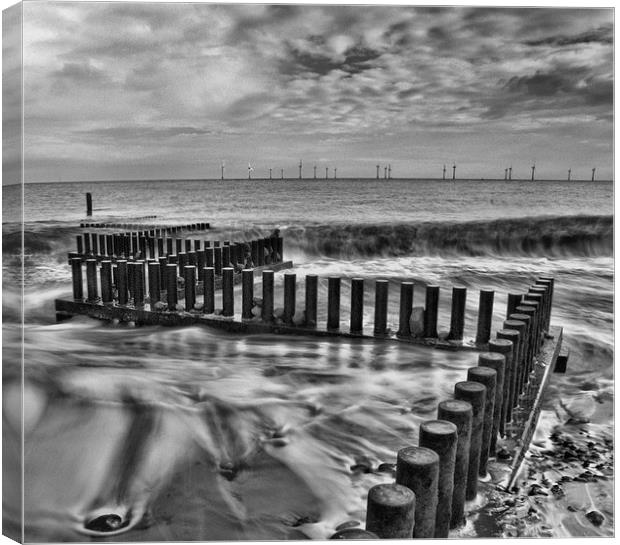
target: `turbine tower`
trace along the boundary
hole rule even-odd
[[[255,169],[250,165],[252,164],[248,163],[248,180],[252,179],[251,178],[251,172]]]
[[[380,165],[378,163],[376,166],[376,179],[380,179],[379,178]]]
[[[388,165],[388,179],[391,179],[391,165]]]
[[[385,166],[384,169],[384,179],[387,179],[387,166]]]
[[[446,166],[444,163],[443,168],[443,175],[442,179],[445,180],[446,178]]]
[[[531,168],[531,180],[534,181],[535,179],[535,163],[534,163]]]
[[[316,179],[316,171],[317,167],[318,166],[314,165],[314,179]]]
[[[326,167],[325,170],[325,179],[328,179],[328,167]]]
[[[334,171],[334,179],[338,178],[337,177],[337,169],[335,166]]]
[[[453,170],[452,175],[452,180],[455,180],[455,177],[456,165],[457,164],[453,163],[452,170]]]
[[[595,179],[595,174],[596,168],[593,168],[592,171],[592,181],[596,180]]]
[[[299,179],[302,179],[302,161],[300,158],[299,167]]]
[[[272,168],[269,168],[269,178],[271,181],[272,177]]]
[[[508,170],[509,174],[508,175],[508,180],[512,180],[512,166],[510,166]]]
[[[568,171],[568,175],[567,180],[570,181],[571,177],[571,168],[569,168]]]
[[[508,168],[505,168],[505,173],[504,180],[507,180],[508,174]]]
[[[224,180],[224,174],[225,164],[223,160],[221,163],[221,180]]]

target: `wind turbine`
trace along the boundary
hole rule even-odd
[[[272,177],[272,168],[269,168],[269,178],[271,181]]]
[[[378,163],[376,166],[376,179],[379,179],[379,174],[380,166]]]
[[[568,171],[568,176],[567,180],[570,181],[571,175],[571,168],[569,168]]]
[[[508,170],[508,180],[512,180],[512,165],[511,165]]]
[[[221,162],[221,179],[224,180],[224,175],[225,163],[223,159]]]
[[[592,168],[592,181],[596,180],[595,179],[595,174],[596,168]]]
[[[535,171],[536,167],[535,162],[534,162],[531,168],[531,180],[534,181],[535,179]]]
[[[443,168],[443,178],[441,179],[445,180],[446,178],[446,166],[444,163]]]
[[[452,176],[452,180],[455,180],[455,176],[456,166],[455,162],[453,162],[452,171],[453,169]]]
[[[251,174],[254,169],[250,163],[248,163],[248,180],[252,179],[251,178]]]
[[[317,167],[315,164],[313,168],[314,170],[314,179],[316,179],[316,171]]]

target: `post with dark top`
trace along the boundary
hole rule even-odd
[[[167,276],[166,280],[167,294],[167,298],[168,310],[175,310],[177,305],[178,300],[177,291],[177,264],[167,264],[166,266]]]
[[[554,283],[554,279],[550,277],[541,277],[535,281],[535,285],[544,286],[547,290],[547,294],[545,320],[544,325],[545,331],[549,331],[550,320],[552,308],[553,297]]]
[[[154,310],[154,305],[159,301],[161,296],[160,291],[160,266],[158,262],[152,261],[148,263],[148,279],[149,297],[151,308],[151,310]]]
[[[222,258],[222,248],[218,246],[214,248],[214,261],[215,273],[217,276],[221,276],[222,274],[223,263]]]
[[[265,270],[262,274],[263,305],[262,308],[262,321],[270,323],[274,320],[274,271],[269,270]]]
[[[215,311],[215,272],[214,268],[209,266],[202,269],[203,292],[204,296],[204,303],[203,312],[206,314],[213,314]]]
[[[351,304],[350,327],[350,333],[355,334],[361,334],[363,331],[363,317],[364,295],[364,278],[351,278]]]
[[[284,306],[283,321],[287,324],[292,324],[295,313],[296,301],[296,273],[284,273]]]
[[[317,317],[318,284],[318,275],[306,275],[305,282],[305,327],[312,328],[316,327]]]
[[[104,234],[99,234],[99,252],[101,256],[106,256],[108,255],[106,251],[106,235]]]
[[[192,265],[186,265],[184,268],[184,273],[185,283],[184,287],[185,297],[185,310],[188,311],[192,310],[194,308],[196,301],[196,288],[195,267]]]
[[[433,450],[423,447],[411,446],[400,449],[397,454],[396,475],[396,483],[407,487],[413,491],[416,497],[415,520],[413,538],[434,538],[435,524],[438,496],[439,461],[439,455]]]
[[[491,333],[493,309],[494,303],[494,291],[492,290],[482,289],[484,290],[480,290],[478,317],[477,326],[476,343],[481,344],[487,343],[489,341]]]
[[[173,239],[171,238],[167,238],[166,241],[166,254],[169,255],[173,254]]]
[[[92,196],[90,192],[86,192],[86,215],[88,216],[92,216],[93,209],[92,206]]]
[[[178,260],[178,272],[179,276],[185,278],[185,268],[188,264],[188,258],[187,253],[183,252],[181,252],[177,254]]]
[[[100,275],[101,291],[101,298],[103,304],[110,304],[113,302],[112,283],[112,262],[108,260],[101,261]]]
[[[456,399],[469,402],[472,406],[472,427],[469,462],[468,475],[466,490],[466,500],[472,500],[477,496],[478,478],[484,421],[484,414],[486,398],[486,390],[483,385],[475,382],[466,381],[455,384],[454,394]]]
[[[231,263],[231,249],[230,245],[225,244],[222,248],[222,267],[230,267]]]
[[[253,240],[250,242],[251,248],[251,257],[254,267],[257,267],[259,264],[259,255],[258,240]]]
[[[518,314],[512,314],[509,320],[504,321],[504,329],[519,331],[519,338],[518,357],[516,363],[513,367],[515,370],[515,386],[514,407],[518,406],[520,402],[520,396],[523,390],[523,382],[526,350],[527,344],[527,329],[529,320],[529,316]]]
[[[439,286],[426,286],[426,294],[424,318],[424,336],[428,338],[437,338],[437,332],[438,306],[439,300]]]
[[[505,359],[502,381],[501,412],[499,419],[499,433],[502,438],[505,434],[505,424],[508,420],[507,416],[509,409],[511,382],[513,367],[512,352],[513,354],[513,345],[511,341],[504,339],[498,338],[489,342],[489,352],[495,352],[503,355]],[[491,442],[491,452],[495,452],[495,440]],[[498,372],[498,389],[500,380],[499,371]],[[496,403],[497,403],[499,396],[496,396]],[[493,439],[497,438],[496,434]]]
[[[265,259],[264,250],[265,242],[263,238],[261,238],[257,240],[258,247],[257,252],[258,250],[258,266],[264,266],[265,264]]]
[[[457,340],[459,341],[463,339],[465,313],[466,297],[467,291],[465,287],[453,287],[452,292],[452,298],[451,321],[450,329],[448,339],[453,340]]]
[[[411,282],[401,282],[400,299],[399,326],[397,336],[407,337],[411,336],[410,321],[412,312],[414,288],[414,284]]]
[[[450,525],[452,529],[464,524],[464,511],[469,462],[469,457],[473,411],[471,404],[465,401],[457,400],[446,400],[439,403],[437,416],[439,420],[449,421],[457,426],[457,446],[455,462],[454,479]]]
[[[223,310],[222,315],[228,317],[234,316],[234,269],[231,267],[224,267],[222,270],[222,292]]]
[[[533,306],[536,310],[535,316],[534,337],[535,341],[534,346],[534,356],[539,353],[543,338],[544,324],[544,315],[543,294],[528,292],[524,297],[522,301],[522,305]]]
[[[406,539],[412,537],[414,527],[415,495],[409,488],[396,484],[385,483],[373,486],[368,493],[366,522],[366,530],[374,533],[381,539]]]
[[[162,238],[157,238],[157,256],[158,258],[164,256],[164,239]]]
[[[516,312],[529,317],[527,332],[526,370],[525,370],[526,374],[524,378],[526,383],[529,382],[529,376],[533,366],[533,359],[536,341],[535,338],[535,319],[536,309],[529,305],[525,305],[523,303],[517,307]],[[511,315],[513,318],[515,315]]]
[[[511,314],[516,313],[516,308],[520,303],[522,298],[522,294],[509,293],[507,303],[507,311],[506,316],[508,320]]]
[[[374,326],[374,336],[385,336],[387,332],[387,319],[388,297],[388,290],[389,284],[387,280],[376,280],[375,285],[375,303]]]
[[[467,381],[476,382],[481,384],[486,387],[485,400],[485,404],[483,420],[483,427],[479,466],[479,475],[483,477],[487,475],[487,465],[490,453],[495,454],[495,450],[490,451],[491,442],[491,438],[494,431],[495,394],[497,381],[497,373],[494,369],[484,366],[468,368]]]
[[[112,234],[106,234],[105,237],[106,253],[110,258],[114,256],[115,255],[114,246],[114,239]]]
[[[77,254],[81,256],[84,252],[83,245],[83,240],[81,235],[76,235],[77,249]]]
[[[84,254],[86,255],[90,255],[91,253],[91,242],[90,233],[85,233],[83,234],[84,244]]]
[[[497,340],[506,340],[511,343],[510,364],[508,364],[504,378],[504,392],[508,392],[507,397],[504,398],[504,405],[506,406],[505,423],[512,421],[512,408],[516,405],[515,398],[516,378],[517,374],[518,352],[520,340],[520,335],[517,330],[509,329],[502,329],[496,332]],[[516,321],[514,325],[519,324]],[[508,363],[508,356],[506,360]]]
[[[529,289],[525,300],[529,300],[532,295],[535,300],[540,300],[541,305],[540,309],[541,316],[539,325],[541,333],[540,337],[541,343],[544,338],[544,333],[548,331],[546,323],[547,323],[547,314],[548,292],[548,288],[543,286],[535,285]]]
[[[87,299],[92,302],[96,301],[98,297],[97,290],[97,261],[94,259],[87,259],[86,262],[87,288]]]
[[[73,291],[73,296],[74,300],[79,301],[83,301],[83,286],[82,267],[82,263],[81,258],[71,258],[72,275]]]
[[[134,304],[136,308],[141,308],[144,306],[145,298],[145,272],[144,261],[139,261],[134,264],[134,280],[135,284],[134,291]]]
[[[442,420],[425,421],[420,425],[419,438],[419,446],[431,449],[439,455],[438,500],[436,514],[434,538],[448,538],[452,509],[452,500],[454,484],[454,472],[458,439],[457,426],[450,422]]]
[[[328,277],[328,307],[327,330],[338,330],[340,326],[340,295],[341,279],[338,277]]]
[[[207,247],[205,250],[205,259],[206,267],[213,267],[214,269],[215,262],[214,255],[215,249],[212,247]]]
[[[502,422],[503,396],[504,383],[506,375],[506,358],[504,354],[496,351],[484,352],[478,355],[478,366],[487,367],[496,370],[496,388],[494,394],[494,403],[493,424],[490,447],[493,456],[495,452],[496,441],[498,434],[504,435],[504,423]],[[505,341],[494,341],[501,345]]]
[[[242,269],[242,319],[249,320],[253,318],[252,310],[253,306],[254,290],[254,278],[252,269]]]
[[[122,260],[117,260],[117,280],[118,302],[119,306],[125,306],[128,301],[128,273],[127,266],[128,264],[126,260],[120,259]]]

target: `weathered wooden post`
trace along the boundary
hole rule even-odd
[[[100,273],[101,293],[101,299],[103,304],[110,304],[113,302],[112,279],[112,262],[109,260],[103,260],[101,263]]]
[[[554,283],[554,279],[551,277],[540,277],[535,281],[535,285],[538,285],[546,288],[547,292],[547,299],[546,304],[547,310],[545,314],[545,331],[549,331],[550,320],[552,308],[553,299]]]
[[[494,291],[492,290],[484,289],[480,291],[478,317],[477,326],[476,343],[481,344],[487,343],[490,339],[494,301]]]
[[[328,307],[327,330],[338,330],[340,326],[340,295],[341,279],[338,277],[328,277]]]
[[[517,349],[517,357],[513,364],[514,374],[513,380],[514,385],[513,408],[519,405],[522,385],[522,380],[527,331],[527,323],[521,320],[510,319],[503,322],[503,329],[506,330],[516,331],[519,335],[519,341]],[[523,315],[514,314],[511,316],[522,316],[526,319],[530,318]]]
[[[185,253],[189,253],[192,249],[192,243],[191,239],[185,239],[184,242],[185,249]]]
[[[488,352],[480,353],[478,359],[478,365],[490,368],[496,370],[496,388],[494,394],[494,408],[491,447],[494,453],[498,433],[504,436],[504,424],[502,420],[503,400],[504,383],[506,375],[506,358],[504,354],[496,351],[490,351]],[[491,394],[487,391],[487,397]]]
[[[139,261],[134,264],[134,277],[135,281],[134,298],[134,304],[136,308],[143,308],[145,301],[145,265],[144,261]]]
[[[215,249],[212,247],[207,247],[205,250],[206,267],[215,267]]]
[[[254,291],[254,280],[253,269],[242,269],[242,320],[251,320],[253,317],[252,311],[253,307]]]
[[[351,278],[351,304],[350,327],[350,333],[355,334],[361,334],[363,330],[363,316],[364,294],[364,278]]]
[[[262,274],[263,305],[262,308],[262,320],[269,323],[273,322],[274,318],[274,271],[268,270],[264,270]]]
[[[427,286],[426,289],[425,310],[424,315],[424,336],[430,338],[438,338],[437,329],[438,310],[439,296],[439,286]]]
[[[213,314],[215,311],[215,268],[207,266],[202,269],[203,289],[204,304],[203,311],[206,314]]]
[[[158,258],[164,256],[164,239],[160,237],[161,238],[157,238],[157,256]]]
[[[175,252],[177,255],[183,252],[183,243],[182,239],[177,238],[175,241],[176,250]]]
[[[506,316],[508,320],[511,314],[514,314],[516,311],[516,307],[521,303],[522,294],[509,293],[507,301],[507,311]]]
[[[548,331],[547,326],[547,316],[548,306],[547,308],[548,300],[548,288],[543,286],[535,285],[530,287],[526,296],[527,300],[531,295],[540,296],[541,308],[541,317],[540,321],[541,337],[541,343],[544,338],[544,333]]]
[[[122,259],[117,260],[117,282],[118,302],[119,306],[123,306],[127,305],[128,299],[128,264],[126,260]]]
[[[465,287],[457,286],[452,288],[451,324],[448,339],[459,341],[463,339],[465,314],[466,298],[467,291]]]
[[[152,261],[148,263],[148,276],[149,298],[151,310],[154,310],[154,305],[159,301],[161,296],[160,289],[160,266],[158,262]]]
[[[258,266],[264,266],[265,264],[265,257],[264,252],[265,242],[263,238],[261,238],[257,240],[258,248]]]
[[[464,523],[464,509],[469,466],[469,457],[473,412],[471,404],[465,401],[457,400],[446,400],[439,403],[438,408],[438,419],[452,422],[457,428],[457,445],[455,461],[454,478],[450,523],[450,528],[456,528]]]
[[[464,381],[466,382],[459,382],[455,385],[454,394],[456,399],[469,402],[472,407],[472,429],[470,447],[468,474],[466,489],[466,500],[472,500],[477,496],[478,476],[482,443],[482,436],[484,424],[484,414],[486,398],[486,390],[484,386],[476,382]]]
[[[522,313],[516,313],[509,316],[509,321],[518,321],[524,323],[525,326],[521,334],[521,359],[519,363],[518,374],[518,389],[519,395],[523,393],[526,384],[529,378],[529,364],[528,360],[530,337],[530,316]],[[505,321],[504,326],[508,328]]]
[[[387,319],[388,297],[388,290],[389,284],[387,280],[376,280],[375,285],[375,301],[374,324],[374,336],[385,336],[387,333]]]
[[[196,288],[195,267],[192,265],[186,265],[184,268],[184,276],[185,282],[184,286],[185,298],[185,310],[188,312],[194,308],[196,301]]]
[[[519,331],[512,329],[500,329],[496,334],[498,340],[504,340],[511,342],[510,365],[507,364],[507,370],[504,379],[505,386],[503,391],[508,393],[504,400],[506,408],[505,420],[506,424],[512,420],[512,408],[516,405],[515,396],[516,384],[520,337]],[[512,325],[518,325],[518,321],[517,323]],[[508,356],[506,360],[508,363]]]
[[[191,252],[187,252],[187,264],[190,265],[196,266],[197,264],[197,256],[195,251],[189,251]]]
[[[88,216],[92,216],[93,209],[92,206],[92,196],[90,192],[86,192],[86,215]]]
[[[415,520],[413,538],[433,538],[435,533],[435,524],[438,498],[439,456],[435,451],[425,447],[411,446],[400,449],[397,454],[396,475],[396,483],[405,486],[413,491],[416,497]]]
[[[77,249],[77,254],[81,256],[84,254],[83,243],[82,235],[76,235]]]
[[[397,336],[402,337],[407,337],[411,336],[410,321],[412,312],[414,288],[413,282],[401,282],[400,299],[399,326]]]
[[[77,257],[75,258],[71,258],[72,275],[73,291],[73,297],[75,301],[83,301],[83,286],[82,267],[82,263],[81,258]]]
[[[94,259],[87,259],[86,262],[87,288],[87,298],[89,302],[94,302],[98,299],[97,286],[97,261]]]
[[[116,255],[115,254],[114,243],[114,238],[112,234],[107,234],[105,235],[106,245],[106,254],[111,258]]]
[[[153,238],[148,238],[147,243],[148,241],[148,258],[151,259],[155,259],[155,239]]]
[[[502,438],[505,434],[505,425],[507,418],[510,397],[511,379],[513,368],[513,362],[512,358],[513,346],[512,341],[499,338],[489,341],[489,352],[502,354],[505,359],[504,370],[502,375],[501,371],[498,371],[497,387],[502,389],[501,404],[501,413],[499,419],[499,433]],[[497,433],[492,437],[491,448],[491,452],[495,452]],[[496,404],[499,400],[499,396],[496,396]]]
[[[306,319],[305,327],[312,328],[316,327],[317,319],[318,281],[318,275],[306,275],[305,282],[305,321]]]
[[[222,315],[228,317],[234,316],[234,269],[231,267],[224,267],[222,270],[222,292],[223,310]]]
[[[222,267],[230,267],[231,265],[231,250],[230,245],[226,244],[222,247]]]
[[[366,530],[374,533],[381,539],[402,539],[411,538],[413,534],[414,524],[415,496],[411,489],[401,485],[387,483],[373,486],[368,493],[366,524]]]
[[[98,237],[96,233],[91,233],[91,238],[92,252],[94,256],[98,256],[99,255],[98,242]]]
[[[544,331],[544,319],[543,314],[544,310],[543,303],[543,294],[529,292],[523,297],[522,304],[525,305],[530,306],[535,308],[534,323],[534,347],[533,354],[537,355],[539,352],[542,344]]]
[[[169,255],[173,254],[173,239],[171,238],[166,238],[166,254]]]
[[[106,249],[106,238],[105,234],[99,234],[99,252],[101,256],[107,256]]]
[[[492,433],[494,432],[495,393],[497,384],[497,373],[494,369],[484,366],[468,368],[467,381],[479,383],[486,387],[485,400],[485,405],[483,419],[483,427],[479,467],[479,476],[484,477],[487,473],[487,463],[489,458]]]
[[[84,255],[90,255],[92,254],[91,247],[91,240],[90,233],[85,233],[83,234],[84,244]]]
[[[175,310],[178,302],[177,287],[177,268],[176,264],[167,264],[166,266],[167,276],[166,280],[167,294],[167,300],[168,310]]]
[[[293,324],[293,318],[295,314],[296,300],[296,273],[284,273],[284,306],[283,321],[287,324]]]
[[[259,255],[258,240],[253,240],[250,242],[251,248],[251,257],[254,267],[257,267],[259,264]]]
[[[526,358],[527,366],[526,365],[527,379],[529,383],[529,375],[533,367],[533,362],[536,342],[535,335],[535,330],[536,310],[533,306],[527,305],[523,303],[517,307],[516,312],[520,314],[527,315],[529,318],[527,339],[528,339]],[[510,316],[514,318],[514,315]]]
[[[178,275],[181,277],[185,278],[185,268],[188,264],[188,258],[186,253],[185,252],[181,252],[177,255],[178,259]]]
[[[451,422],[440,420],[425,421],[420,425],[419,438],[419,446],[431,449],[439,455],[438,500],[436,514],[434,538],[448,538],[452,509],[452,500],[454,485],[454,473],[458,440],[458,431],[456,425]]]

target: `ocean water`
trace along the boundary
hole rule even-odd
[[[264,335],[242,336],[200,327],[164,328],[105,324],[82,317],[56,324],[54,298],[71,298],[71,278],[65,255],[74,249],[80,221],[85,219],[85,192],[93,193],[94,221],[155,217],[144,222],[165,224],[211,222],[211,230],[187,237],[211,240],[246,240],[279,227],[284,238],[284,258],[293,260],[298,279],[298,301],[303,301],[304,275],[319,274],[319,321],[326,319],[327,275],[343,276],[341,323],[348,321],[349,277],[367,278],[365,325],[372,326],[373,279],[389,279],[389,327],[397,329],[399,281],[415,282],[414,305],[423,305],[425,284],[441,286],[439,332],[449,329],[451,286],[467,286],[466,338],[475,335],[477,293],[482,287],[496,290],[494,330],[498,329],[505,313],[507,293],[524,291],[540,274],[556,278],[552,325],[564,327],[564,344],[570,351],[568,373],[552,376],[538,432],[513,499],[487,486],[468,507],[469,521],[458,536],[609,536],[613,534],[613,448],[609,448],[613,427],[613,184],[609,182],[529,182],[406,180],[221,180],[28,184],[23,188],[24,223],[22,236],[20,186],[3,187],[3,451],[5,466],[19,463],[19,382],[23,355],[24,388],[25,538],[31,541],[89,541],[234,540],[326,538],[347,520],[363,523],[367,489],[393,478],[379,464],[394,463],[397,449],[416,442],[420,422],[436,416],[436,406],[476,362],[474,354],[431,351],[399,343]],[[19,525],[19,473],[5,470],[4,528],[16,530]],[[527,487],[538,482],[549,493],[529,496]],[[587,514],[596,509],[603,516],[602,523],[594,525]],[[582,446],[598,459],[585,461]],[[108,515],[105,528],[91,522]]]

